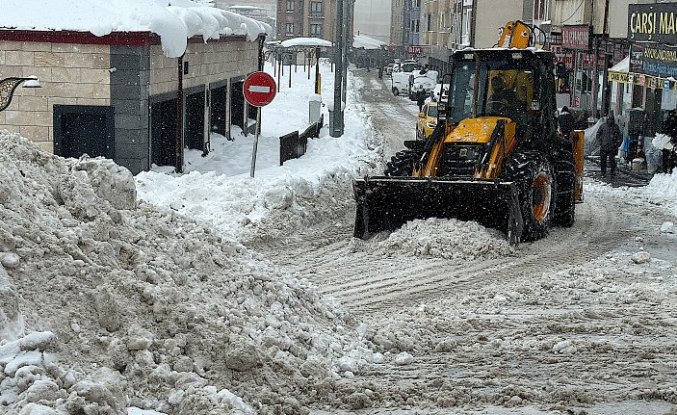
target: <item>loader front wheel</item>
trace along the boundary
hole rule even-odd
[[[417,151],[409,149],[405,149],[395,154],[387,164],[384,173],[385,176],[412,176],[414,163],[420,158],[420,151]]]
[[[555,213],[557,186],[552,167],[546,158],[536,151],[518,155],[510,169],[511,180],[515,181],[518,188],[520,208],[523,217],[524,227],[521,240],[532,241],[546,236]]]

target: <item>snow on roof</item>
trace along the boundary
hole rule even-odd
[[[629,72],[630,64],[630,57],[628,56],[622,60],[618,63],[609,69],[609,71],[620,72]]]
[[[317,38],[309,38],[299,37],[295,38],[284,40],[286,41],[281,42],[281,46],[287,48],[285,47],[304,46],[327,47],[332,47],[332,42],[323,39]]]
[[[179,57],[186,51],[188,37],[201,36],[206,40],[227,36],[245,35],[251,42],[260,35],[273,33],[271,27],[265,23],[201,3],[189,0],[64,0],[1,0],[2,12],[0,16],[0,30],[70,31],[89,32],[97,36],[104,36],[114,32],[149,32],[159,35],[164,53],[169,57]]]
[[[235,6],[230,6],[229,9],[240,10],[264,10],[264,9],[259,7],[247,5],[233,5]]]
[[[388,44],[372,37],[360,34],[354,36],[353,47],[356,48],[375,49],[379,49],[384,46]]]

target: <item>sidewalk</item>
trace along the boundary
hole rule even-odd
[[[599,156],[585,156],[586,165],[585,169],[589,176],[601,181],[608,182],[615,186],[621,186],[636,187],[648,185],[654,175],[644,171],[642,172],[632,171],[624,161],[617,161],[617,174],[613,181],[609,178],[602,178],[601,173],[599,168],[600,164]]]

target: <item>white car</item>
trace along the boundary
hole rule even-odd
[[[409,94],[410,86],[410,76],[415,72],[418,65],[415,61],[406,61],[404,62],[395,64],[391,77],[392,85],[392,89],[391,90],[394,95]]]

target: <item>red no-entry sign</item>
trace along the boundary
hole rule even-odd
[[[245,80],[243,86],[243,91],[244,97],[249,104],[258,107],[262,107],[268,105],[274,98],[276,94],[276,84],[274,78],[265,72],[259,71],[250,74]]]

